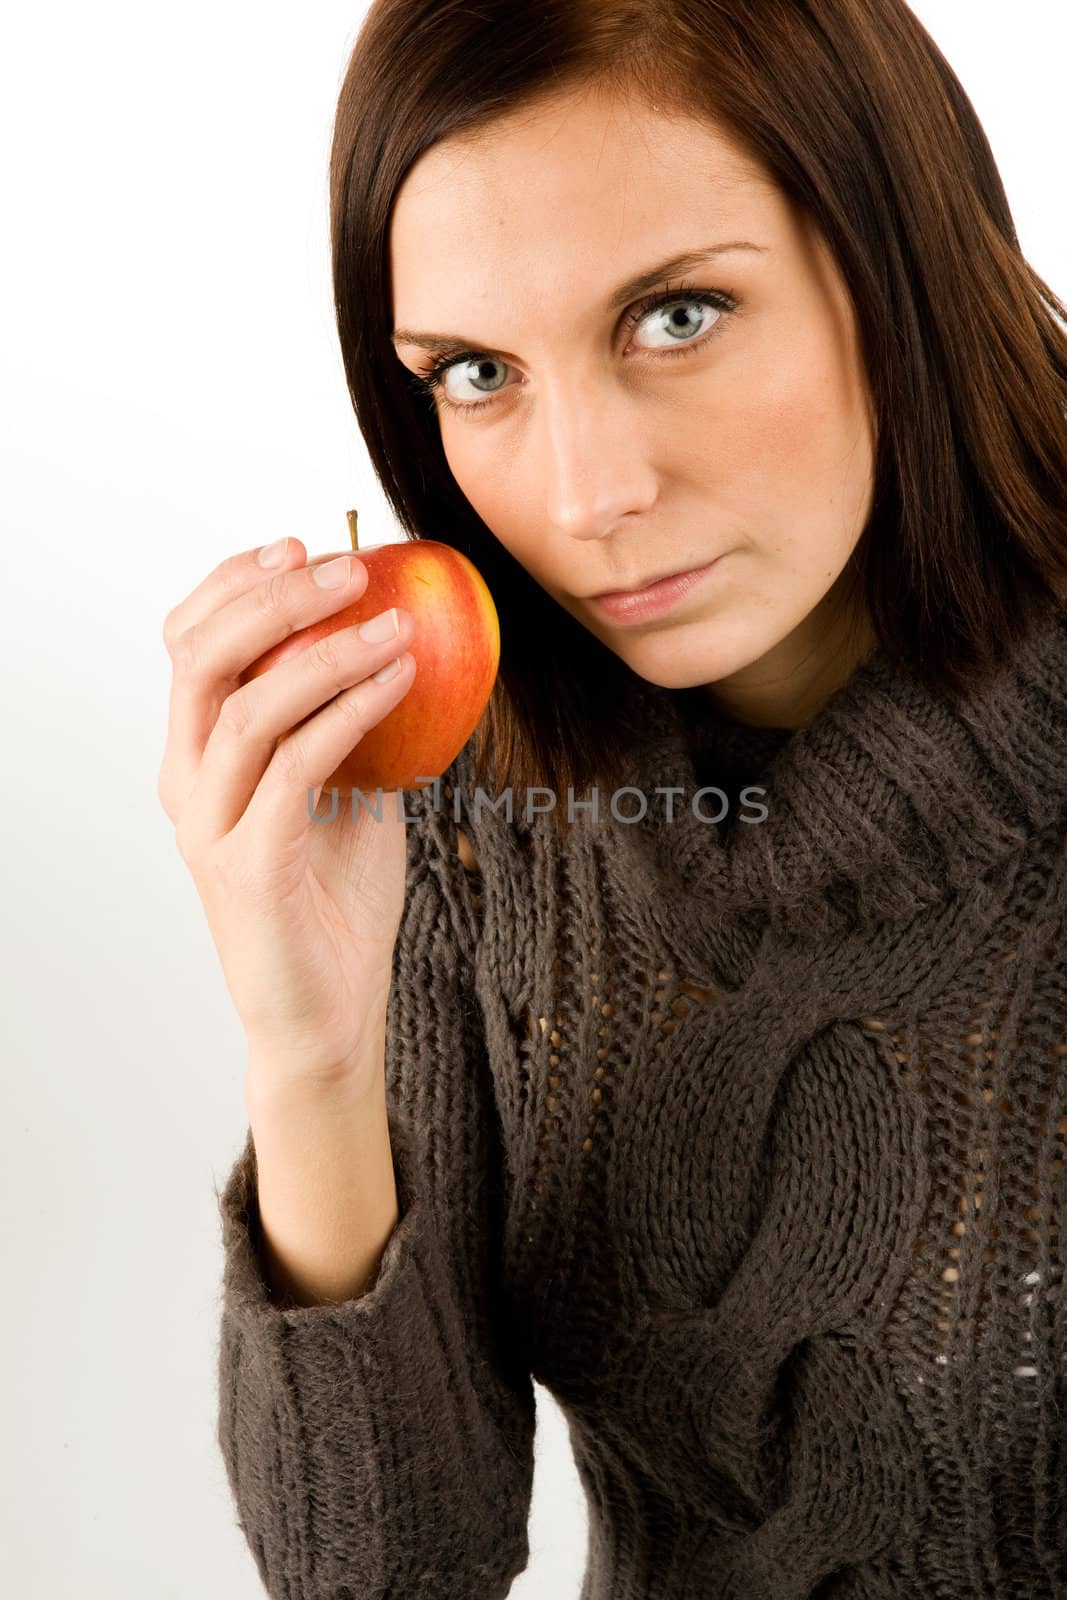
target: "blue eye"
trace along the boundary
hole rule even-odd
[[[666,333],[666,343],[643,347],[664,356],[683,355],[703,346],[714,334],[724,314],[737,308],[734,298],[719,292],[693,289],[683,285],[673,291],[666,289],[648,295],[626,311],[622,326],[628,332],[641,324],[654,312],[669,312],[669,316],[660,322],[659,331]],[[427,370],[411,376],[417,387],[432,398],[439,398],[444,407],[457,411],[485,410],[491,403],[493,395],[508,387],[506,378],[494,384],[491,371],[494,367],[506,374],[507,364],[483,351],[470,350],[442,357]],[[445,378],[452,369],[477,369],[476,374],[464,370],[464,379],[481,392],[486,398],[479,400],[457,400],[446,391]],[[688,326],[683,318],[697,306],[720,313],[710,327]]]
[[[671,342],[677,344],[705,331],[703,326],[686,326],[685,317],[697,306],[703,311],[715,309],[706,301],[698,297],[690,297],[685,299],[664,300],[650,312],[646,311],[637,320],[638,325],[655,314],[661,317],[660,329],[668,335],[668,344],[661,346],[652,346],[652,348],[669,348]]]
[[[483,382],[489,386],[482,392],[491,393],[497,388],[504,387],[503,383],[492,384],[484,369],[498,368],[504,370],[505,364],[488,355],[476,355],[447,358],[433,369],[434,373],[440,375],[443,390],[443,377],[449,370],[477,368],[477,374],[473,376],[469,370],[463,370],[463,379],[477,388]],[[451,402],[452,397],[443,391],[445,399]],[[464,401],[454,402],[463,406]]]

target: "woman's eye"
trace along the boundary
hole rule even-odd
[[[462,387],[457,388],[453,386],[467,384],[475,396],[488,397],[498,392],[506,386],[507,364],[487,356],[474,359],[461,360],[444,368],[440,375],[441,384],[448,399],[464,404],[472,395]]]
[[[648,347],[661,348],[689,341],[707,331],[722,314],[719,309],[701,300],[681,300],[659,306],[640,318],[637,327],[647,324],[655,333],[663,335],[662,342],[654,342]]]

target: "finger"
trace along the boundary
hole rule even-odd
[[[416,661],[410,650],[399,655],[400,670],[385,682],[376,682],[372,676],[338,694],[278,746],[235,831],[270,841],[271,852],[282,852],[305,840],[310,825],[309,808],[315,810],[325,782],[370,729],[378,724],[406,695],[415,679]]]
[[[230,600],[245,592],[273,571],[279,571],[305,564],[306,548],[300,540],[291,536],[281,541],[282,549],[280,553],[270,545],[257,547],[227,557],[184,599],[170,611],[164,621],[163,636],[167,651],[171,654],[180,636]],[[273,553],[274,558],[270,567],[264,566],[259,559],[261,553]]]
[[[185,801],[195,785],[200,762],[224,702],[236,689],[242,672],[277,641],[357,600],[367,587],[368,575],[365,565],[350,552],[338,553],[349,558],[350,580],[338,588],[323,587],[314,580],[315,569],[334,558],[328,553],[303,566],[271,572],[260,567],[254,556],[245,560],[242,576],[231,579],[235,587],[243,583],[245,587],[185,631],[173,648],[174,668],[170,699],[166,782]]]
[[[299,539],[290,537],[227,557],[196,588],[166,615],[163,627],[163,642],[173,661],[181,637],[211,613],[262,581],[269,571],[281,571],[303,563],[307,549]],[[195,779],[200,756],[218,711],[221,697],[213,703],[200,684],[192,696],[189,683],[177,683],[172,675],[169,701],[167,739],[157,785],[161,801],[172,820],[176,821]],[[270,561],[269,567],[260,561],[261,554]]]
[[[205,845],[231,831],[250,805],[283,737],[288,745],[296,730],[340,694],[367,679],[402,653],[414,637],[414,622],[409,612],[395,607],[398,631],[382,641],[369,641],[361,635],[359,626],[340,628],[277,664],[227,697],[204,749],[191,802],[197,814],[189,830]],[[359,730],[339,759],[355,744]]]
[[[312,790],[312,806],[317,806],[324,784],[365,735],[402,701],[414,681],[416,660],[409,649],[400,654],[400,669],[385,683],[375,682],[373,675],[341,691],[276,749],[239,826],[285,846],[305,834],[309,825],[309,800],[307,790]]]

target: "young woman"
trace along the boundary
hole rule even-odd
[[[590,1512],[583,1600],[1049,1597],[1067,1592],[1067,941],[1067,342],[1062,304],[1023,259],[987,140],[955,75],[902,0],[376,0],[356,43],[340,98],[332,159],[332,232],[338,327],[354,407],[374,465],[407,535],[454,542],[487,576],[502,619],[502,671],[482,724],[440,785],[405,795],[409,817],[312,826],[305,798],[412,684],[412,618],[374,642],[342,635],[239,688],[238,673],[271,643],[362,593],[362,563],[309,564],[303,544],[230,558],[168,617],[175,689],[161,787],[249,1038],[249,1137],[220,1198],[226,1252],[218,1433],[242,1526],[269,1594],[280,1597],[502,1597],[526,1562],[536,1375],[564,1407]]]

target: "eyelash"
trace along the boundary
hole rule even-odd
[[[724,313],[734,312],[737,303],[732,297],[717,291],[701,290],[684,283],[672,291],[668,286],[645,296],[626,312],[621,326],[629,334],[649,313],[662,307],[679,303],[700,303]],[[455,401],[444,392],[444,375],[450,367],[482,358],[487,352],[476,350],[469,350],[441,357],[426,370],[411,375],[418,389],[433,399],[438,397],[442,405],[453,411],[474,411],[487,409],[494,399],[492,395],[477,401]],[[670,358],[684,356],[697,349],[701,349],[721,328],[723,320],[720,316],[711,328],[690,342],[672,350],[665,348],[657,350],[656,354]]]

